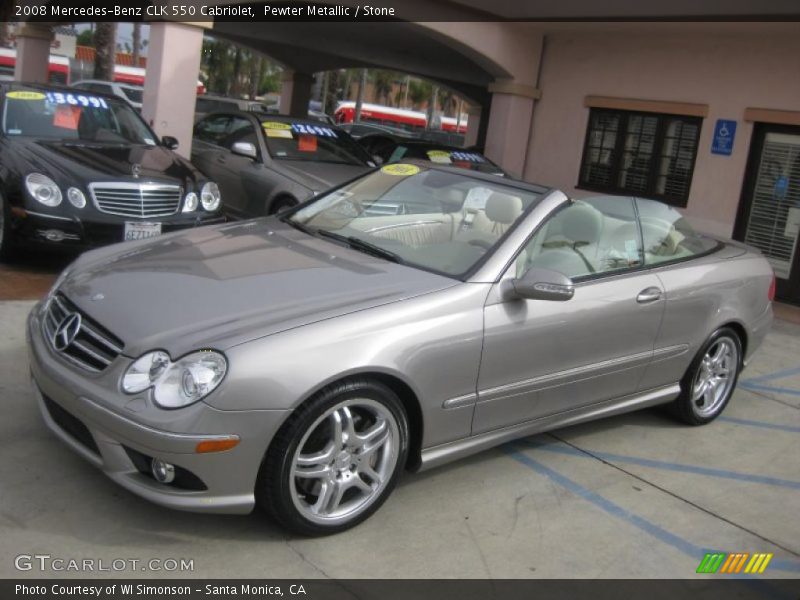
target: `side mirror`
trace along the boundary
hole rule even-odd
[[[254,144],[247,142],[236,142],[231,146],[231,151],[233,154],[253,159],[257,159],[257,150]]]
[[[566,301],[572,298],[574,294],[574,286],[572,280],[559,272],[547,269],[533,267],[526,272],[521,279],[511,279],[511,287],[513,294],[517,298],[555,301]]]
[[[179,143],[178,139],[172,136],[162,136],[161,140],[163,146],[171,150],[175,150],[179,147]]]

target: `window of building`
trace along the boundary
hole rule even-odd
[[[702,121],[699,117],[593,108],[591,111],[578,184],[581,188],[609,193],[634,195],[658,199],[673,205],[685,207],[688,199]]]

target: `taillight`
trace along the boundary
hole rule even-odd
[[[768,299],[771,303],[773,301],[775,296],[776,290],[776,278],[774,274],[773,272],[773,274],[768,291]]]

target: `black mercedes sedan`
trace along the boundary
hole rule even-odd
[[[21,247],[32,244],[78,250],[107,244],[156,236],[164,232],[224,221],[219,187],[173,151],[178,141],[165,135],[161,140],[127,103],[112,96],[44,85],[11,82],[0,84],[0,256],[9,257]]]
[[[337,127],[313,120],[272,114],[260,114],[233,111],[214,113],[195,123],[191,159],[204,174],[217,181],[226,200],[225,211],[231,218],[246,218],[273,214],[311,198],[317,194],[357,177],[376,165],[372,158],[346,133]]]

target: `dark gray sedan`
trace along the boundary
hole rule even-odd
[[[244,218],[274,214],[308,199],[319,193],[354,178],[375,166],[366,152],[344,131],[317,121],[277,115],[268,115],[243,112],[224,112],[209,115],[195,124],[191,160],[205,174],[214,177],[226,199],[226,211],[231,218]]]

